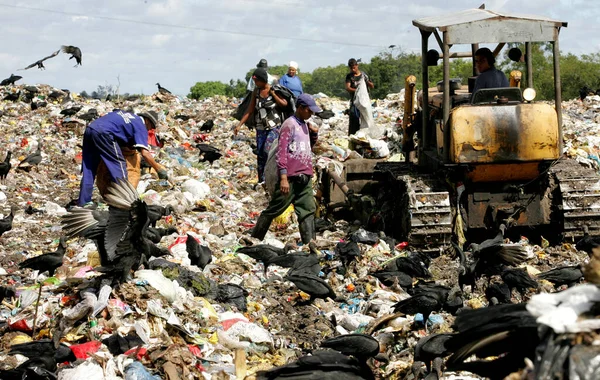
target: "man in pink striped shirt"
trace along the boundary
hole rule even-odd
[[[316,133],[305,122],[314,114],[322,111],[311,96],[307,94],[301,94],[296,101],[297,109],[295,115],[286,119],[281,127],[276,158],[279,176],[279,182],[268,206],[261,214],[251,235],[261,240],[265,237],[272,220],[281,214],[293,203],[298,218],[300,234],[303,244],[307,244],[315,237],[314,214],[316,210],[316,203],[313,192],[312,183],[313,170],[311,144],[309,132]]]

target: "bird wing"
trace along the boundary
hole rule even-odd
[[[130,216],[129,211],[119,209],[114,207],[109,207],[109,221],[104,236],[104,244],[106,251],[108,260],[113,261],[117,255],[117,246],[122,242],[128,240],[131,236]]]
[[[37,62],[41,62],[42,61],[37,61],[33,63],[22,69],[19,69],[20,71],[27,70],[34,67],[39,63]]]
[[[63,45],[61,48],[62,52],[69,54],[75,55],[78,54],[80,55],[81,53],[80,49],[74,46],[68,46]]]
[[[111,183],[107,190],[107,193],[104,197],[104,199],[109,206],[115,207],[122,210],[129,210],[132,206],[135,201],[139,200],[139,196],[136,190],[127,180],[123,179],[118,179],[116,183]]]
[[[52,58],[56,56],[60,53],[61,50],[60,49],[56,51],[50,55],[45,57],[38,61],[38,62],[42,62],[48,59]]]

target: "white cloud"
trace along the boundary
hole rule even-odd
[[[172,35],[162,34],[157,34],[153,36],[152,37],[152,45],[159,47],[164,45],[165,44],[171,39]]]
[[[85,16],[72,16],[71,19],[74,22],[87,22],[89,19],[89,17]]]

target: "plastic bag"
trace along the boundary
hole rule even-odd
[[[371,103],[364,77],[362,77],[356,90],[353,103],[360,112],[360,128],[363,129],[368,128],[368,133],[371,137],[376,139],[381,137],[384,131],[382,127],[376,125],[373,119]]]
[[[273,196],[279,182],[279,177],[276,157],[278,150],[278,138],[274,140],[268,155],[267,161],[265,165],[264,173],[265,177],[265,183],[266,189],[269,195]]]
[[[237,120],[240,121],[249,107],[252,96],[252,92],[248,91],[242,102],[236,109],[232,114],[231,116]],[[245,124],[248,128],[252,129],[253,128],[255,124],[254,119],[253,117],[249,117]]]

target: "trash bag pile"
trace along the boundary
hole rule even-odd
[[[196,101],[160,93],[139,98],[95,100],[44,85],[0,87],[0,128],[4,135],[0,159],[12,165],[0,182],[0,379],[229,379],[324,378],[371,379],[464,378],[522,376],[594,379],[600,373],[598,357],[600,258],[597,241],[588,236],[577,244],[550,245],[544,240],[536,246],[523,237],[517,242],[505,241],[502,227],[496,236],[465,251],[457,246],[440,247],[439,255],[431,256],[378,232],[368,231],[351,221],[329,219],[322,213],[317,214],[317,240],[302,246],[293,210],[288,210],[273,223],[265,241],[255,241],[248,233],[269,201],[265,190],[257,183],[254,132],[244,128],[234,139],[232,114],[240,100],[217,97]],[[124,183],[112,184],[106,199],[94,192],[94,208],[76,212],[72,200],[77,198],[80,178],[82,134],[87,123],[112,110],[157,110],[163,119],[157,134],[164,145],[154,156],[169,171],[169,180],[159,180],[155,173],[144,167],[137,189]],[[334,115],[315,121],[321,129],[315,153],[321,160],[339,161],[359,153],[352,144],[369,137],[347,138],[347,101],[318,96],[321,107]],[[595,107],[600,98],[585,106],[565,101],[567,149],[595,154]],[[398,94],[374,105],[374,122],[384,128],[389,159],[393,159],[402,97]],[[111,238],[117,218],[108,212],[109,206],[135,216],[115,240]],[[136,263],[112,258],[112,241],[138,253]],[[136,224],[141,215],[150,222],[143,228]]]

